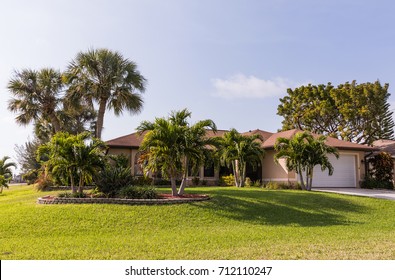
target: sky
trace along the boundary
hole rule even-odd
[[[380,0],[365,1],[345,0],[183,0],[97,0],[0,0],[0,126],[3,132],[0,138],[0,157],[8,155],[16,162],[15,145],[21,145],[32,138],[32,126],[18,126],[14,120],[16,115],[7,109],[8,100],[12,97],[6,86],[16,71],[28,68],[38,70],[45,67],[51,67],[63,71],[78,52],[96,48],[106,48],[118,52],[138,65],[138,69],[148,82],[144,97],[144,109],[137,115],[125,114],[119,118],[107,111],[104,122],[103,141],[133,133],[142,120],[153,121],[155,117],[165,117],[173,110],[188,108],[192,113],[191,123],[203,119],[212,119],[220,130],[234,128],[241,132],[258,129],[274,132],[281,128],[282,117],[277,115],[277,108],[287,89],[310,83],[314,84],[331,83],[335,85],[355,80],[359,83],[379,81],[390,84],[390,94],[395,86],[395,24],[393,18],[395,10],[395,2]],[[395,94],[390,96],[391,109],[395,109]]]

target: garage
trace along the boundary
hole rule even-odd
[[[322,173],[320,165],[314,168],[313,187],[351,187],[355,188],[357,186],[356,181],[356,155],[347,155],[341,154],[337,160],[333,155],[329,155],[329,158],[334,168],[333,176],[328,176],[328,170],[323,171]]]

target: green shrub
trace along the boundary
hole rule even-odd
[[[145,176],[135,176],[133,179],[133,180],[132,184],[138,186],[140,186],[151,185],[153,181],[153,179]]]
[[[219,184],[222,186],[234,186],[235,184],[235,179],[233,174],[231,174],[227,176],[221,176],[220,181],[219,179]]]
[[[192,183],[194,186],[198,186],[200,182],[200,178],[198,177],[193,177],[192,179]]]
[[[252,187],[262,187],[262,184],[260,180],[255,180],[257,181],[254,181],[252,185],[254,186]]]
[[[374,178],[366,178],[361,184],[361,188],[370,189],[394,189],[394,185],[392,182],[386,181],[381,181]]]
[[[118,196],[121,198],[134,199],[153,199],[158,198],[158,194],[154,186],[128,186],[121,189]]]
[[[301,189],[301,187],[300,183],[288,182],[276,182],[270,181],[265,184],[264,187],[268,189],[278,190],[285,189]]]
[[[251,187],[252,183],[251,179],[248,177],[246,177],[245,182],[245,186],[247,187]]]
[[[87,194],[83,192],[84,193],[78,193],[80,192],[75,193],[67,192],[62,192],[64,193],[60,193],[59,192],[58,197],[63,198],[86,198],[87,196]]]
[[[131,174],[131,168],[123,168],[119,167],[107,166],[96,176],[95,181],[95,185],[98,191],[103,193],[109,197],[115,196],[120,190],[122,188],[133,184],[134,180],[133,176]]]

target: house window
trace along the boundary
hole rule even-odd
[[[214,165],[213,163],[206,163],[204,167],[204,177],[213,177],[215,176],[215,172]]]

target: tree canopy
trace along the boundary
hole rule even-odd
[[[191,113],[186,109],[179,111],[173,111],[168,118],[156,118],[154,122],[143,121],[137,129],[140,133],[146,132],[140,148],[146,160],[145,167],[146,170],[154,172],[160,171],[162,175],[170,179],[172,190],[172,195],[182,195],[185,187],[188,165],[190,163],[198,164],[203,161],[209,145],[213,144],[211,139],[206,136],[206,129],[210,129],[216,132],[216,124],[211,120],[202,120],[190,126],[187,119],[191,117]],[[182,176],[183,180],[179,190],[177,190],[176,182],[176,178]]]
[[[395,125],[392,116],[393,112],[390,111],[388,84],[383,85],[379,82],[358,84],[354,81],[350,83],[341,84],[336,87],[329,83],[326,85],[309,85],[287,90],[288,95],[280,99],[280,104],[278,107],[278,115],[284,117],[282,124],[282,130],[286,130],[295,128],[308,131],[362,144],[367,144],[371,145],[375,140],[382,139],[394,139],[394,133],[393,129]]]
[[[303,190],[312,190],[313,170],[316,165],[320,165],[322,171],[328,169],[329,176],[333,174],[334,169],[328,158],[328,154],[334,154],[338,159],[338,154],[336,149],[325,144],[326,138],[325,136],[320,136],[316,138],[309,132],[298,132],[290,139],[281,137],[277,139],[274,147],[277,152],[274,157],[277,164],[281,158],[285,158],[287,169],[291,171],[295,170],[299,177],[301,184]]]
[[[261,136],[258,134],[248,136],[240,134],[236,129],[231,129],[229,132],[225,133],[223,137],[218,138],[219,146],[219,154],[221,162],[229,167],[231,166],[233,170],[235,179],[235,185],[238,187],[243,187],[245,183],[247,162],[253,165],[259,162],[264,155],[264,150],[261,146],[262,140]]]

